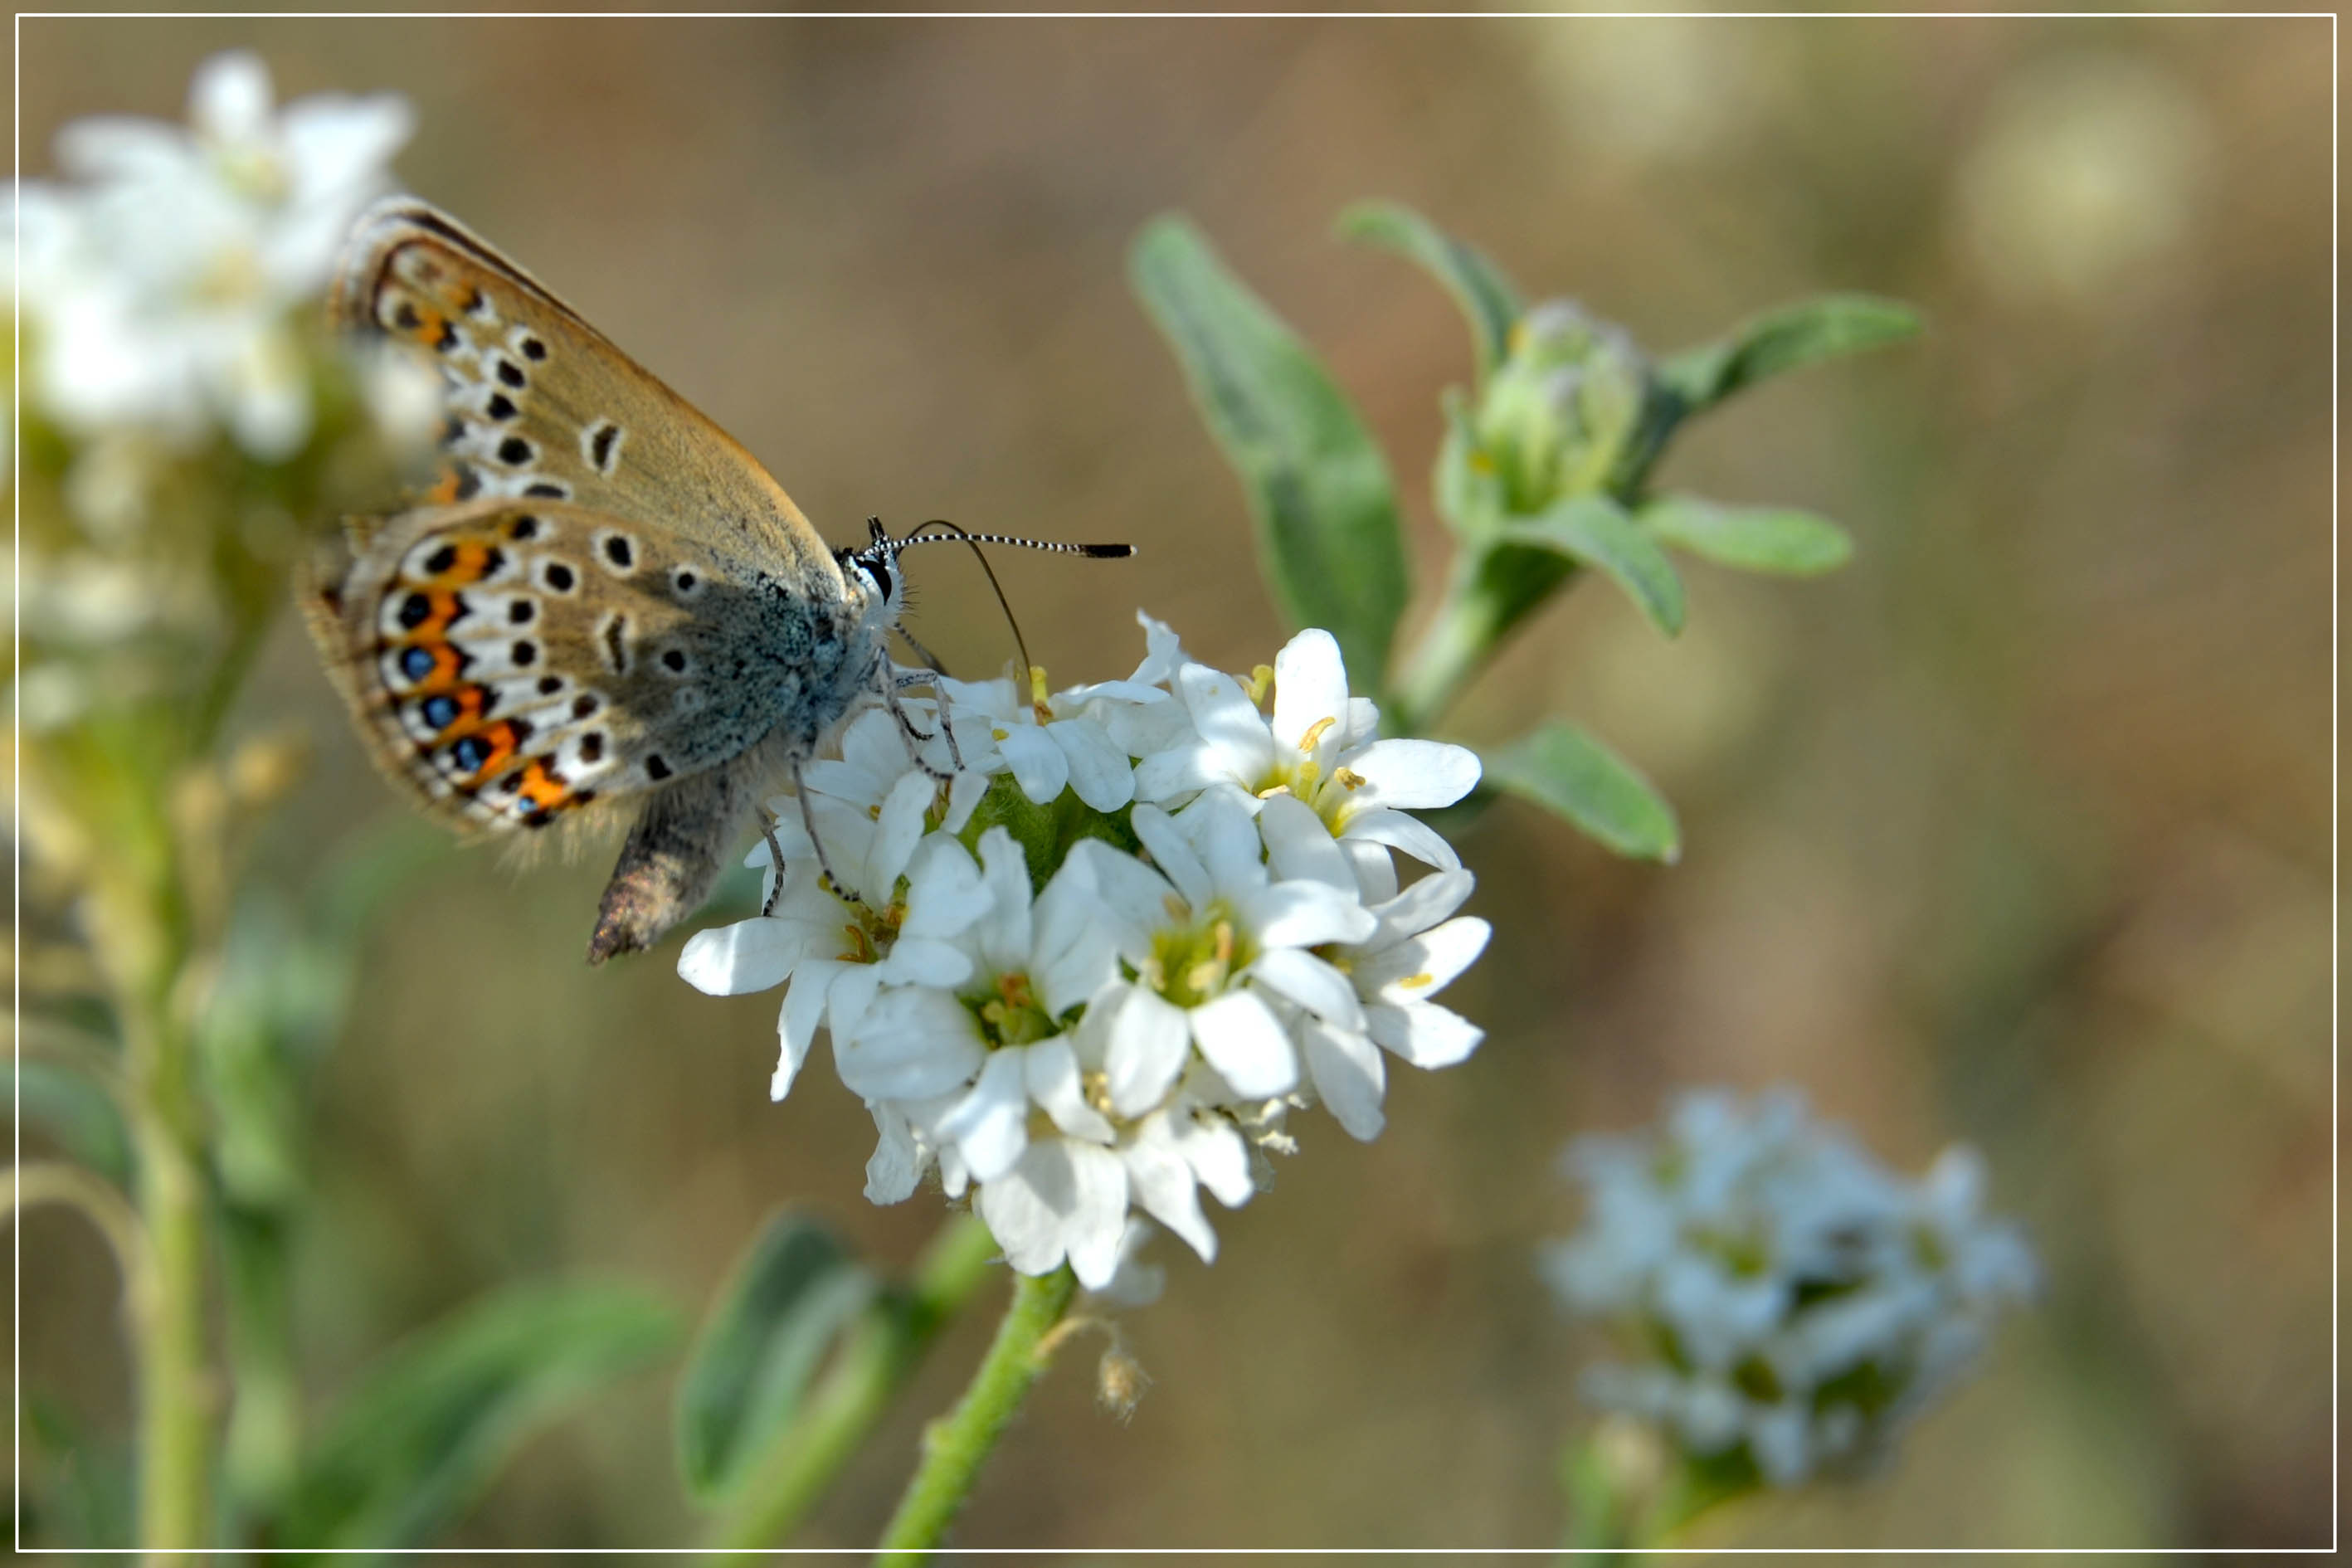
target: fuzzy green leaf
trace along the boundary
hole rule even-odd
[[[788,1209],[772,1216],[734,1269],[689,1355],[677,1392],[676,1431],[679,1466],[693,1498],[707,1506],[720,1502],[778,1435],[789,1427],[816,1368],[843,1331],[856,1320],[876,1293],[876,1281],[826,1230]]]
[[[1514,521],[1497,531],[1500,541],[1549,550],[1601,570],[1618,583],[1658,628],[1670,637],[1678,634],[1685,621],[1685,604],[1683,587],[1673,565],[1656,542],[1614,501],[1594,493],[1562,500],[1535,518]]]
[[[1823,360],[1852,354],[1912,338],[1923,328],[1920,317],[1911,308],[1894,301],[1864,295],[1826,295],[1782,308],[1752,320],[1719,342],[1675,355],[1657,367],[1660,383],[1679,401],[1685,415],[1705,410],[1753,383]]]
[[[667,1306],[632,1286],[571,1283],[509,1287],[425,1329],[380,1360],[340,1405],[325,1433],[311,1446],[278,1545],[395,1550],[429,1542],[468,1510],[525,1440],[577,1399],[662,1353],[676,1340],[677,1321]]]
[[[1423,267],[1452,295],[1471,328],[1481,382],[1507,356],[1511,330],[1524,310],[1511,280],[1489,259],[1474,247],[1449,236],[1409,208],[1394,203],[1366,202],[1343,212],[1337,226],[1342,237],[1391,251]]]
[[[1722,565],[1751,572],[1797,576],[1818,575],[1843,566],[1853,554],[1852,540],[1838,525],[1814,514],[1795,509],[1727,506],[1696,498],[1668,496],[1645,503],[1637,518],[1659,540]]]
[[[1207,424],[1244,482],[1256,523],[1261,566],[1278,604],[1293,627],[1321,626],[1334,633],[1359,689],[1378,689],[1410,587],[1395,496],[1386,461],[1355,410],[1303,342],[1224,267],[1204,237],[1187,220],[1167,216],[1146,226],[1130,251],[1130,277],[1140,300],[1175,352]]]
[[[1607,746],[1576,725],[1555,719],[1484,760],[1486,784],[1549,808],[1619,854],[1672,864],[1680,855],[1679,827],[1672,807],[1642,775]]]

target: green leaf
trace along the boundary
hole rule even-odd
[[[1685,414],[1703,411],[1757,381],[1823,360],[1855,353],[1914,337],[1923,327],[1917,312],[1897,302],[1864,295],[1825,295],[1780,309],[1748,321],[1723,341],[1673,356],[1659,365],[1659,381],[1680,401]]]
[[[679,1465],[692,1497],[705,1506],[720,1502],[770,1445],[790,1426],[817,1366],[841,1333],[858,1318],[877,1290],[876,1281],[817,1224],[788,1210],[773,1215],[738,1264],[691,1352],[677,1390],[676,1430]]]
[[[1669,637],[1677,635],[1685,621],[1685,604],[1683,587],[1673,565],[1656,542],[1614,501],[1594,493],[1560,500],[1535,518],[1512,521],[1498,531],[1500,541],[1548,549],[1599,569],[1619,583],[1653,623]]]
[[[1294,627],[1321,626],[1336,636],[1359,690],[1380,690],[1390,645],[1410,590],[1396,501],[1385,459],[1351,405],[1300,340],[1225,268],[1203,237],[1181,217],[1163,216],[1145,226],[1129,254],[1132,285],[1180,360],[1209,427],[1242,479],[1255,518],[1262,569],[1282,611]]]
[[[1510,332],[1523,310],[1515,287],[1495,264],[1475,248],[1445,234],[1412,210],[1393,203],[1368,202],[1352,206],[1341,215],[1337,229],[1344,237],[1396,253],[1425,268],[1452,295],[1471,326],[1481,382],[1508,355]]]
[[[1812,513],[1792,509],[1730,507],[1696,498],[1669,496],[1647,502],[1638,513],[1638,521],[1662,541],[1723,565],[1746,571],[1798,576],[1818,575],[1843,566],[1853,554],[1852,540],[1839,526]]]
[[[1673,808],[1638,772],[1609,748],[1578,726],[1555,719],[1485,760],[1485,782],[1551,810],[1619,854],[1672,864],[1680,857],[1679,829]]]
[[[470,1508],[524,1441],[583,1395],[649,1361],[675,1342],[677,1324],[668,1307],[632,1286],[570,1283],[512,1287],[475,1302],[418,1333],[381,1359],[337,1408],[323,1436],[312,1446],[279,1540],[287,1545],[396,1550],[429,1542]]]

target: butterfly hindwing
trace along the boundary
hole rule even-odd
[[[756,563],[799,584],[840,588],[840,570],[819,535],[778,483],[730,437],[572,311],[527,273],[448,216],[413,198],[393,198],[370,210],[356,228],[335,287],[332,311],[347,331],[387,336],[438,366],[445,384],[442,467],[435,486],[419,500],[444,505],[496,497],[562,501],[653,523],[743,563]]]
[[[315,634],[381,764],[441,816],[478,829],[538,828],[593,802],[645,794],[731,763],[758,745],[825,660],[809,631],[808,610],[768,589],[748,590],[694,545],[568,501],[503,498],[407,513],[378,523],[361,552],[312,575],[303,595]],[[747,658],[745,649],[775,647],[774,658]]]

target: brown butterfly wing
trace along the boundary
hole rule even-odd
[[[372,207],[354,229],[332,298],[333,317],[348,331],[387,337],[438,367],[445,384],[442,467],[436,482],[417,500],[437,506],[499,497],[569,501],[623,519],[649,522],[774,577],[794,593],[839,602],[844,583],[830,550],[781,486],[734,440],[581,319],[525,271],[446,215],[415,198],[398,197]]]

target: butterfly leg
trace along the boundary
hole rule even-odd
[[[761,913],[763,918],[772,916],[780,899],[786,872],[785,860],[775,835],[776,816],[763,805],[761,812],[762,836],[770,851],[774,880],[761,904]]]
[[[850,902],[864,903],[861,895],[848,888],[830,865],[816,829],[806,790],[803,784],[801,764],[796,758],[791,766],[794,795],[799,805],[804,828],[815,854],[821,873],[837,896]],[[772,854],[775,852],[772,837]]]
[[[949,783],[962,767],[959,751],[950,728],[944,721],[943,702],[941,728],[946,731],[952,765],[950,770],[940,770],[922,754],[921,745],[934,737],[934,732],[921,729],[908,712],[898,693],[906,685],[928,684],[927,680],[908,682],[901,676],[893,675],[882,684],[883,700],[898,728],[911,759],[919,769],[937,783]]]

